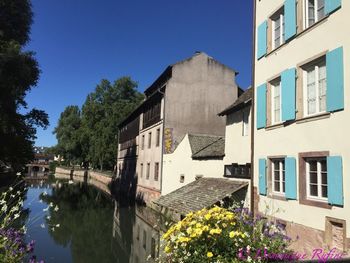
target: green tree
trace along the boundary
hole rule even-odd
[[[54,129],[54,133],[56,136],[58,143],[56,147],[55,146],[56,153],[61,155],[68,164],[75,164],[81,162],[81,148],[80,137],[81,117],[80,111],[78,106],[67,106],[60,116],[57,127]]]
[[[81,139],[83,143],[83,156],[91,163],[93,167],[98,167],[101,169],[112,169],[116,161],[118,141],[117,135],[118,123],[128,115],[133,110],[137,107],[144,98],[142,94],[137,91],[137,83],[129,77],[122,77],[112,84],[107,80],[102,80],[100,84],[96,87],[95,91],[88,95],[82,109],[82,120]]]
[[[48,126],[48,115],[43,111],[35,109],[29,109],[25,100],[25,96],[37,83],[40,71],[33,52],[24,52],[23,47],[28,41],[33,14],[32,13],[30,2],[26,0],[0,0],[0,146],[0,160],[10,164],[15,170],[19,169],[33,158],[33,146],[36,136],[36,127],[39,126],[45,128]],[[22,108],[22,112],[28,111],[26,113],[19,113]]]

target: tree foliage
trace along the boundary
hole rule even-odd
[[[55,130],[58,143],[55,150],[71,163],[81,164],[83,162],[88,162],[93,168],[108,169],[112,169],[116,161],[118,141],[117,135],[118,123],[128,115],[143,100],[143,95],[137,91],[137,83],[129,77],[123,77],[112,83],[104,78],[97,86],[94,91],[88,95],[80,113],[78,113],[79,109],[75,105],[74,114],[74,122],[69,118],[73,118],[67,111],[71,111],[72,106],[68,106],[61,115],[58,125]],[[78,123],[78,115],[80,117]]]
[[[43,111],[35,109],[29,110],[25,99],[26,94],[37,84],[40,72],[39,67],[33,52],[24,52],[23,47],[29,40],[30,29],[32,22],[32,12],[30,2],[26,0],[0,0],[0,146],[0,160],[5,162],[11,164],[13,168],[17,169],[33,158],[33,146],[36,136],[36,127],[39,126],[45,128],[48,126],[48,115]],[[28,110],[25,114],[20,113],[20,109]]]

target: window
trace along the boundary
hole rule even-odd
[[[242,120],[243,120],[242,124],[243,122],[242,131],[242,136],[248,136],[249,132],[249,112],[245,110],[243,112]]]
[[[278,79],[272,82],[271,85],[271,100],[272,104],[271,111],[272,120],[272,124],[280,123],[281,121],[281,80],[279,77]]]
[[[155,164],[154,176],[154,180],[157,181],[158,181],[159,173],[159,164],[157,161]]]
[[[160,143],[160,129],[157,129],[156,138],[156,146],[159,147]]]
[[[314,24],[320,20],[325,17],[325,0],[306,0],[305,5],[305,28],[312,26]]]
[[[150,163],[147,163],[146,177],[147,181],[149,179],[150,173]]]
[[[151,243],[151,258],[155,259],[156,257],[156,242],[154,238],[152,236]]]
[[[284,12],[283,8],[282,8],[271,17],[272,23],[272,49],[276,49],[277,48],[284,43]]]
[[[141,163],[140,166],[140,175],[142,179],[143,176],[143,163]]]
[[[285,163],[284,159],[274,159],[271,161],[272,165],[272,179],[273,193],[280,194],[285,194]]]
[[[185,175],[183,174],[181,174],[180,177],[180,183],[184,183],[185,179]]]
[[[327,165],[326,158],[307,158],[306,161],[307,188],[307,197],[310,199],[315,199],[327,201],[328,200],[327,185]]]
[[[151,146],[152,134],[153,133],[149,132],[148,137],[148,148],[151,148]]]
[[[235,177],[240,178],[250,178],[250,163],[248,163],[244,165],[240,165],[236,163],[228,165],[224,165],[224,177],[228,177],[231,178]]]
[[[136,239],[139,240],[140,234],[140,227],[138,224],[137,228],[137,232]]]
[[[141,148],[143,150],[144,150],[145,136],[146,135],[142,135]]]
[[[147,234],[145,230],[143,230],[143,247],[146,251],[147,236]]]
[[[324,57],[318,61],[318,62],[304,68],[304,74],[304,103],[305,115],[307,116],[324,112],[326,111],[326,91],[327,87],[326,82],[326,68],[325,61]]]

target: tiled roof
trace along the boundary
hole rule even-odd
[[[205,158],[216,157],[214,158],[223,157],[224,155],[224,150],[225,144],[224,137],[220,136],[206,135],[192,134],[188,134],[189,141],[192,153],[192,158]]]
[[[197,180],[186,185],[181,188],[174,191],[153,201],[156,204],[170,209],[183,215],[185,215],[192,211],[197,211],[203,208],[211,206],[215,204],[219,201],[224,199],[225,197],[229,197],[239,190],[247,186],[248,184],[247,182],[237,181],[221,178],[205,178],[205,177]]]
[[[220,116],[226,115],[234,111],[242,106],[247,105],[245,104],[251,103],[251,101],[253,93],[253,90],[250,86],[244,93],[240,95],[234,103],[218,114]]]

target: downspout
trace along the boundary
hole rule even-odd
[[[254,193],[254,135],[255,127],[254,129],[255,119],[255,63],[256,35],[256,0],[253,0],[253,39],[252,60],[252,90],[253,88],[252,96],[251,117],[251,203],[250,201],[251,211],[254,218],[255,214],[255,205],[257,205],[254,201],[255,194]]]
[[[163,109],[162,128],[161,145],[161,158],[160,162],[161,168],[161,172],[159,177],[160,181],[160,195],[162,194],[162,190],[163,172],[163,157],[164,151],[163,153],[164,147],[164,136],[165,118],[165,92],[163,92],[159,89],[162,89],[160,88],[156,91],[163,95]]]

